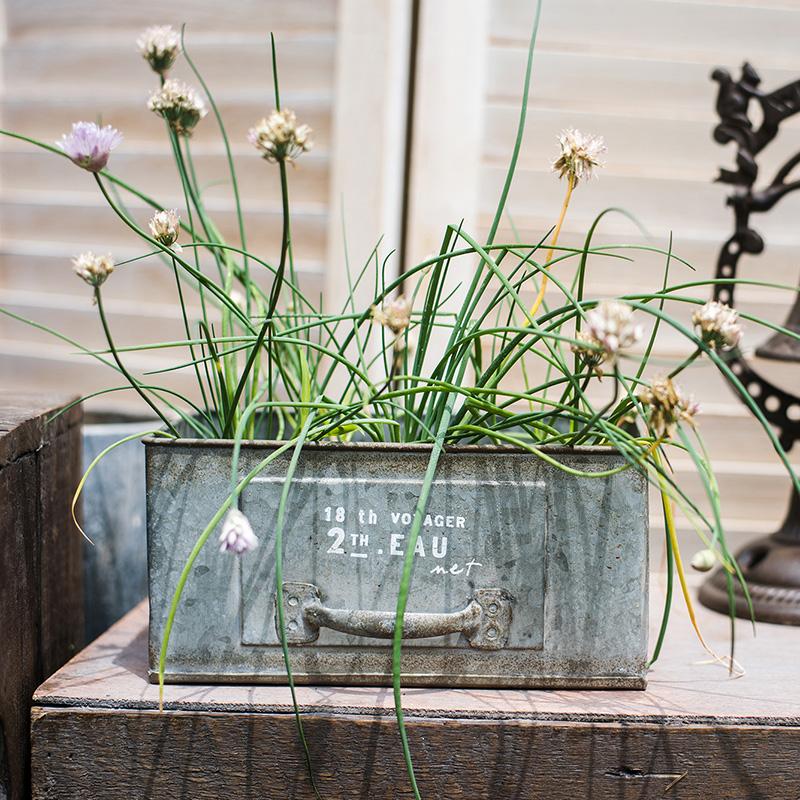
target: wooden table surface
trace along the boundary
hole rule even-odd
[[[710,663],[691,630],[683,606],[676,602],[664,655],[651,672],[646,691],[547,691],[407,689],[403,693],[411,743],[424,797],[613,798],[713,798],[797,800],[800,796],[800,628],[760,625],[754,638],[751,625],[737,621],[737,657],[747,674],[731,679],[723,665]],[[33,714],[34,797],[180,797],[170,780],[191,788],[190,797],[313,797],[297,743],[288,688],[271,686],[166,686],[166,712],[157,712],[157,688],[147,682],[146,606],[142,604],[37,689]],[[410,797],[394,720],[390,688],[297,687],[322,797]],[[729,620],[700,608],[700,625],[709,644],[720,652],[727,650]],[[654,598],[653,625],[657,623],[658,598]],[[653,577],[655,594],[663,579]]]

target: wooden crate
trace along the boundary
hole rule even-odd
[[[75,407],[48,425],[47,418],[72,398],[13,394],[0,391],[0,586],[0,798],[26,798],[28,794],[29,737],[28,733],[30,698],[36,686],[74,655],[83,643],[83,618],[81,537],[70,520],[70,502],[81,473],[80,407]]]
[[[534,691],[409,689],[403,692],[410,742],[423,798],[617,800],[679,799],[792,800],[800,796],[797,754],[800,749],[800,637],[795,629],[761,625],[756,640],[746,623],[737,622],[739,657],[748,670],[746,676],[732,680],[721,665],[699,663],[707,657],[691,631],[684,609],[676,602],[666,655],[652,672],[647,691]],[[274,686],[167,686],[165,712],[157,711],[157,687],[147,683],[146,607],[143,603],[38,689],[32,710],[33,796],[36,800],[83,797],[120,799],[190,797],[194,800],[261,798],[313,799],[295,729],[288,689]],[[298,698],[322,798],[412,798],[404,769],[390,689],[298,687]],[[724,650],[729,624],[725,617],[700,609],[700,623],[709,642]]]

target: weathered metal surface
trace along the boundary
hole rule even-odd
[[[133,440],[111,450],[95,467],[87,479],[82,493],[83,527],[93,544],[84,547],[84,595],[86,640],[94,639],[147,595],[147,581],[144,449],[140,441]],[[104,449],[130,435],[153,429],[153,422],[117,420],[83,425],[83,467],[84,471]]]
[[[575,478],[527,453],[492,446],[449,449],[440,461],[417,546],[403,657],[403,680],[407,685],[560,686],[644,686],[647,636],[647,493],[644,478],[630,469],[602,478]],[[293,479],[284,531],[284,600],[288,623],[297,622],[297,630],[288,630],[293,671],[297,682],[387,684],[391,673],[389,644],[406,541],[430,450],[423,446],[320,444],[305,447]],[[274,460],[243,492],[239,502],[262,542],[257,550],[239,559],[208,544],[201,552],[187,582],[167,656],[167,681],[284,682],[285,670],[276,626],[274,526],[289,455]],[[155,670],[167,610],[180,573],[196,540],[228,494],[231,445],[220,442],[146,440],[148,481],[148,529],[151,609],[150,648],[151,670]],[[620,456],[606,450],[550,451],[568,466],[597,473],[624,464]],[[245,475],[276,446],[254,442],[241,450],[240,474]],[[506,622],[507,630],[487,622],[489,605]],[[285,593],[304,583],[302,595]]]
[[[512,615],[513,597],[502,589],[477,589],[465,608],[457,612],[436,614],[422,612],[405,614],[403,622],[403,639],[412,639],[437,637],[455,633],[463,634],[469,645],[481,649],[501,649],[507,643]],[[305,644],[317,641],[320,628],[327,628],[355,636],[378,638],[392,638],[394,634],[396,613],[357,609],[332,609],[323,605],[319,588],[309,583],[283,582],[283,598],[287,641],[292,644]],[[280,629],[276,613],[276,635]]]

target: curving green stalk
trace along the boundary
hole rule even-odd
[[[143,400],[162,421],[173,435],[178,436],[178,432],[172,423],[155,404],[142,389],[139,383],[128,371],[118,355],[113,343],[112,337],[106,316],[104,311],[101,293],[99,286],[94,286],[94,296],[102,326],[109,346],[110,351],[120,371]]]

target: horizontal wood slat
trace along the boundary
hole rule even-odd
[[[548,796],[592,800],[629,800],[660,797],[669,785],[687,775],[683,765],[707,758],[709,767],[684,786],[680,796],[689,800],[706,800],[708,788],[731,795],[751,788],[759,792],[751,797],[770,797],[764,791],[797,791],[792,754],[800,741],[800,728],[731,729],[726,727],[684,726],[663,731],[644,725],[506,722],[488,726],[480,721],[410,719],[406,722],[412,751],[427,754],[417,771],[420,791],[433,796],[445,786],[449,797],[475,800],[507,796],[533,800],[545,789]],[[177,779],[199,800],[214,800],[220,796],[246,798],[254,791],[265,797],[274,786],[292,786],[291,798],[314,798],[297,745],[295,726],[288,716],[169,714],[160,720],[155,712],[56,709],[36,710],[33,721],[36,773],[35,800],[52,797],[54,785],[101,800],[122,795],[134,797],[144,782],[156,792],[167,795]],[[313,748],[314,759],[323,775],[322,790],[333,794],[409,798],[414,796],[405,786],[395,723],[386,719],[361,720],[313,714],[305,719],[306,735],[314,742],[326,742]],[[208,768],[211,763],[231,764],[234,758],[241,765],[238,770]],[[629,762],[646,766],[630,774]],[[78,751],[73,742],[83,740],[87,747]],[[142,770],[143,763],[162,767]]]
[[[111,166],[115,176],[137,187],[154,199],[164,204],[178,200],[181,192],[180,179],[171,156],[162,142],[127,142],[114,154]],[[35,190],[43,191],[46,186],[91,190],[71,162],[21,143],[12,149],[7,142],[1,153],[0,175],[4,189],[11,193]],[[240,195],[247,208],[252,204],[280,207],[280,186],[278,173],[274,166],[260,159],[258,153],[248,144],[238,144],[234,149],[234,163]],[[324,205],[329,189],[329,165],[327,156],[316,147],[291,172],[290,197],[292,204],[301,210],[311,204]],[[232,186],[226,157],[221,147],[193,146],[192,151],[195,167],[205,186],[203,196],[215,202],[226,200],[232,203]]]
[[[541,35],[542,46],[557,45],[600,51],[615,55],[644,58],[696,59],[716,63],[727,57],[737,64],[755,43],[769,42],[769,47],[759,46],[761,59],[765,66],[793,66],[795,62],[795,37],[799,5],[793,0],[698,0],[615,0],[609,3],[592,0],[560,0],[544,5]],[[531,6],[518,0],[492,0],[491,36],[512,43],[527,44],[526,35],[531,19]]]
[[[548,106],[597,110],[637,110],[637,115],[643,117],[651,113],[686,118],[712,118],[713,106],[707,100],[715,96],[714,87],[709,81],[710,70],[717,66],[727,66],[736,71],[743,56],[739,56],[733,64],[719,64],[714,61],[694,62],[675,59],[632,59],[576,52],[541,52],[536,57],[536,78],[531,87],[531,97]],[[487,87],[488,97],[518,102],[521,93],[526,57],[526,47],[491,47]],[[782,69],[760,69],[766,87],[777,87],[793,80],[797,71],[788,65]],[[757,52],[751,58],[758,69]]]
[[[596,180],[579,186],[570,205],[569,218],[571,228],[588,226],[576,225],[577,220],[589,222],[606,207],[621,207],[629,211],[654,235],[664,241],[672,230],[679,240],[701,236],[712,237],[721,245],[733,232],[733,215],[725,204],[726,190],[708,181],[677,179],[655,179],[643,180],[636,177],[615,174],[610,168]],[[519,169],[509,199],[509,210],[518,226],[530,225],[529,220],[541,220],[548,223],[540,235],[544,234],[554,223],[561,205],[564,187],[548,169],[531,170]],[[800,243],[800,234],[793,223],[800,208],[800,198],[789,198],[787,203],[775,206],[768,215],[754,215],[753,223],[768,243]],[[507,166],[491,165],[482,170],[482,211],[487,219],[493,213],[505,176]],[[609,218],[603,228],[632,230],[634,225],[620,216]],[[764,254],[760,260],[767,261],[769,256]]]
[[[60,89],[68,93],[95,89],[106,93],[111,85],[121,92],[145,96],[157,87],[157,78],[140,55],[130,32],[91,38],[65,39],[63,29],[54,37],[41,30],[34,40],[13,39],[4,47],[3,62],[5,71],[16,76],[13,91],[18,95],[24,92],[41,93],[44,84],[49,91]],[[272,104],[272,91],[268,18],[264,15],[263,24],[251,30],[225,35],[199,31],[193,22],[188,25],[185,37],[187,51],[212,90],[250,90],[266,104]],[[336,41],[334,31],[314,35],[304,32],[275,30],[280,67],[281,89],[285,92],[317,92],[333,89]],[[197,80],[186,62],[180,59],[170,76],[195,84]]]
[[[183,22],[189,22],[194,26],[219,36],[248,29],[256,19],[264,26],[266,31],[288,29],[308,32],[331,31],[335,28],[338,3],[334,0],[292,0],[291,4],[278,0],[237,0],[234,13],[222,13],[219,3],[214,0],[174,0],[166,10],[164,4],[153,0],[143,0],[133,5],[117,3],[99,5],[95,0],[76,0],[67,5],[46,0],[5,0],[9,38],[31,37],[36,38],[48,33],[61,36],[68,35],[83,38],[91,31],[105,36],[108,30],[137,32],[146,25],[167,24],[178,26]]]
[[[38,249],[25,242],[0,240],[0,280],[6,300],[11,301],[15,292],[42,293],[42,307],[77,298],[79,304],[89,296],[86,285],[76,277],[72,269],[71,259],[76,253],[76,248],[68,242],[55,242],[46,248]],[[105,294],[110,299],[120,298],[130,302],[165,301],[177,296],[173,269],[157,257],[150,257],[127,267],[119,267],[115,273],[113,284],[108,282]],[[299,260],[295,265],[301,288],[309,298],[318,298],[322,287],[322,264]],[[254,265],[251,274],[252,279],[265,288],[271,284],[265,268]],[[114,251],[119,261],[140,255],[140,249],[124,247]],[[209,274],[215,274],[216,268],[208,255],[204,254],[201,260],[201,268]],[[43,297],[42,286],[47,288],[48,297]],[[268,263],[275,261],[271,256]]]
[[[11,88],[7,89],[0,107],[0,114],[6,128],[51,143],[70,130],[71,124],[79,120],[100,121],[113,125],[132,141],[147,140],[162,142],[164,151],[168,152],[168,144],[162,120],[147,109],[146,104],[150,93],[147,88],[121,96],[110,87],[103,92],[86,93],[78,90],[69,95],[61,92],[52,95],[31,93],[15,94]],[[238,93],[222,90],[215,98],[231,141],[236,144],[245,142],[248,129],[272,110],[273,103],[266,89],[260,93],[250,91]],[[282,98],[283,103],[314,129],[314,140],[323,150],[330,139],[330,118],[332,98],[326,90],[318,93],[290,93]],[[212,117],[206,117],[193,132],[192,143],[219,142],[219,133]],[[126,152],[124,142],[116,152]]]
[[[643,113],[635,103],[623,108],[586,109],[582,105],[561,108],[549,105],[534,92],[530,108],[530,125],[526,128],[520,155],[520,167],[527,169],[548,169],[557,152],[557,136],[561,130],[571,127],[604,135],[609,151],[604,157],[606,167],[598,173],[602,177],[608,174],[640,177],[652,181],[668,179],[682,179],[708,183],[716,177],[719,167],[734,167],[734,151],[730,146],[722,147],[712,140],[712,131],[717,121],[713,113],[715,86],[706,76],[696,85],[696,92],[705,95],[708,115],[683,118],[668,104],[660,111]],[[517,102],[489,99],[486,106],[485,125],[485,160],[489,163],[507,165],[511,145],[515,138],[519,111]],[[769,176],[794,153],[800,119],[794,118],[783,124],[785,134],[778,138],[759,156],[762,176]],[[724,187],[717,187],[721,197],[726,191]]]
[[[65,193],[60,195],[33,194],[0,195],[0,211],[5,223],[17,238],[35,240],[40,231],[46,230],[51,239],[71,244],[73,248],[89,248],[112,253],[117,247],[138,248],[137,254],[145,255],[140,239],[118,220],[102,199],[88,193]],[[296,251],[298,258],[319,262],[323,261],[327,220],[324,208],[319,207],[304,213],[298,208],[293,215],[293,230],[297,238]],[[251,207],[246,211],[251,233],[248,245],[254,253],[265,252],[267,262],[276,259],[276,245],[280,240],[282,219],[279,207]],[[229,202],[220,203],[209,201],[207,207],[226,241],[235,242],[238,238],[238,225],[234,209]],[[128,209],[145,229],[153,210],[137,200],[127,204]],[[178,196],[164,197],[166,208],[181,207]]]

